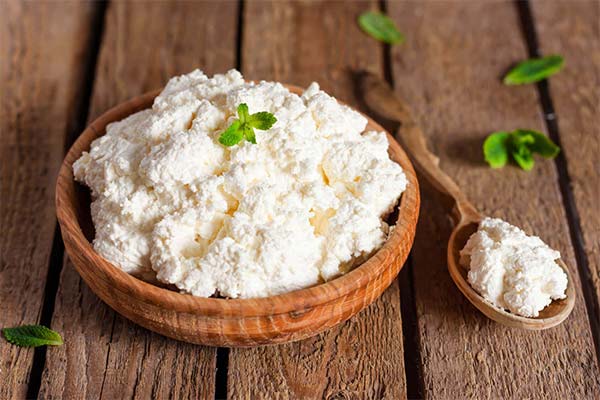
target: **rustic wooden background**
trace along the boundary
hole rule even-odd
[[[64,334],[65,346],[24,350],[0,340],[0,399],[24,398],[107,399],[134,398],[307,398],[527,398],[600,398],[599,344],[600,326],[600,160],[600,3],[596,1],[342,1],[84,2],[29,2],[0,0],[0,162],[0,326],[42,322]],[[210,348],[178,343],[135,326],[109,309],[84,285],[65,256],[55,218],[53,198],[55,177],[66,149],[89,120],[121,101],[164,84],[169,77],[198,67],[211,74],[237,67],[250,79],[271,79],[305,86],[315,79],[333,95],[364,110],[354,84],[354,70],[365,68],[383,75],[413,106],[443,166],[485,213],[501,217],[538,234],[561,252],[577,281],[578,299],[573,314],[563,325],[545,332],[528,332],[505,328],[486,319],[466,301],[452,283],[445,267],[445,244],[452,227],[437,194],[422,181],[422,207],[415,247],[400,277],[376,303],[342,326],[303,342],[274,347],[247,349]],[[492,131],[521,127],[546,131],[564,150],[555,161],[539,161],[530,173],[511,167],[493,171],[482,162],[481,140]],[[519,59],[558,52],[566,57],[566,69],[546,83],[516,87],[502,86],[500,78]],[[382,10],[392,16],[407,38],[405,44],[389,48],[364,35],[357,27],[356,16],[367,9]]]

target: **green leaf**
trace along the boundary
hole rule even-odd
[[[507,132],[502,131],[498,132],[495,132],[489,135],[484,142],[483,147],[484,157],[488,164],[493,168],[500,168],[507,164],[509,152],[507,142],[510,134]]]
[[[219,142],[224,145],[229,147],[237,144],[244,138],[251,143],[256,144],[256,138],[254,128],[262,130],[270,129],[277,120],[273,114],[266,112],[260,112],[250,115],[249,113],[249,109],[246,103],[240,103],[237,108],[239,119],[235,120],[219,137]]]
[[[393,20],[386,15],[376,12],[365,12],[359,16],[358,23],[362,30],[377,40],[390,44],[398,44],[404,42],[404,36],[400,33]]]
[[[252,142],[250,143],[256,144],[256,138],[255,133],[253,128],[247,124],[245,124],[243,128],[243,134],[247,141]]]
[[[218,139],[220,143],[228,147],[238,144],[243,138],[243,133],[240,128],[241,124],[239,120],[236,120],[220,135]]]
[[[2,332],[7,341],[18,346],[25,347],[36,347],[46,345],[62,345],[63,341],[60,334],[44,326],[36,325],[27,325],[23,326],[10,328],[3,328]]]
[[[239,117],[239,121],[243,124],[248,120],[249,116],[249,111],[248,107],[246,103],[241,103],[237,108],[237,112]]]
[[[554,158],[560,152],[560,148],[548,137],[542,133],[537,131],[529,130],[525,130],[517,129],[514,133],[518,135],[527,135],[532,138],[532,142],[528,146],[531,152],[539,154],[546,158]]]
[[[517,164],[525,170],[531,170],[534,165],[533,153],[537,153],[547,158],[553,158],[560,152],[560,148],[555,144],[544,134],[534,130],[518,129],[511,132],[496,132],[487,137],[483,146],[484,156],[489,165],[493,168],[498,168],[502,167],[507,163],[509,153]]]
[[[510,152],[513,158],[520,167],[525,170],[530,170],[533,168],[534,164],[533,156],[529,146],[535,142],[534,137],[524,130],[517,130],[510,133],[509,146]]]
[[[516,129],[510,133],[511,135],[511,145],[515,147],[515,148],[519,148],[523,146],[527,146],[533,144],[535,141],[535,139],[531,133],[529,133],[533,131],[521,129]]]
[[[536,141],[534,138],[528,131],[524,130],[516,130],[510,133],[510,141],[509,145],[512,149],[512,151],[519,151],[523,148],[527,148]]]
[[[534,161],[531,152],[527,149],[528,148],[524,146],[515,151],[511,153],[513,157],[519,166],[523,169],[527,171],[531,170],[534,165]]]
[[[560,71],[564,64],[564,60],[562,56],[556,55],[552,55],[541,58],[527,60],[520,63],[509,72],[505,77],[503,81],[505,85],[515,85],[532,83],[537,82],[550,76]]]
[[[268,112],[257,112],[259,113],[252,114],[247,121],[248,124],[254,128],[261,130],[267,130],[271,128],[277,121],[274,115]]]

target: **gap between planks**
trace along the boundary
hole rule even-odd
[[[402,328],[404,348],[404,359],[406,379],[406,390],[408,399],[420,399],[424,398],[424,382],[421,367],[422,363],[421,356],[421,350],[418,337],[418,327],[416,305],[413,284],[414,280],[413,275],[413,263],[412,256],[409,255],[405,267],[401,270],[398,278],[400,287],[400,302],[402,321]]]
[[[218,400],[227,398],[227,385],[228,375],[229,353],[230,353],[229,348],[218,348],[217,351],[216,362],[215,385],[215,399]]]
[[[567,218],[570,236],[580,276],[582,290],[592,333],[596,354],[597,361],[600,362],[600,321],[596,318],[599,314],[599,303],[594,291],[588,257],[584,248],[582,231],[579,214],[574,198],[566,156],[562,150],[554,160],[555,165],[558,175],[558,181],[563,205]],[[535,21],[529,0],[514,0],[519,14],[521,25],[530,58],[536,58],[541,57]],[[549,136],[558,146],[562,148],[560,131],[557,122],[558,116],[555,111],[552,98],[550,94],[548,80],[544,80],[536,84],[540,106],[542,110],[545,123]]]

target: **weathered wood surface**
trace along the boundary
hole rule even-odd
[[[463,186],[476,205],[489,214],[499,216],[534,232],[561,251],[573,274],[578,277],[554,161],[540,160],[529,174],[511,166],[495,172],[482,163],[480,146],[485,135],[494,130],[524,127],[545,130],[535,86],[503,87],[499,79],[511,64],[528,56],[514,2],[389,2],[385,5],[408,39],[405,44],[392,48],[392,74],[398,91],[411,103],[445,169]],[[0,163],[0,326],[35,322],[39,319],[54,228],[53,187],[64,146],[80,110],[85,63],[90,54],[91,19],[98,3],[27,3],[0,0]],[[409,377],[419,370],[421,393],[430,398],[598,398],[600,385],[598,367],[581,290],[574,313],[563,325],[546,332],[523,332],[505,328],[483,318],[460,294],[447,275],[444,245],[452,228],[436,193],[422,182],[423,208],[413,256],[412,284],[415,292],[417,341],[421,364],[409,366]],[[93,295],[68,263],[63,268],[52,327],[62,332],[67,344],[49,349],[39,398],[192,398],[215,397],[215,350],[168,340],[135,326],[114,313]],[[299,343],[267,348],[230,351],[228,393],[230,398],[406,397],[398,284],[394,284],[375,304],[338,329]],[[91,118],[118,102],[164,84],[168,77],[200,67],[208,73],[221,72],[235,65],[238,2],[229,2],[143,3],[111,2],[107,12],[92,104]],[[377,8],[378,2],[269,3],[245,1],[242,43],[242,71],[250,78],[274,79],[304,85],[317,79],[327,91],[359,107],[350,72],[356,66],[383,73],[385,59],[382,46],[358,31],[354,19],[364,9]],[[563,149],[596,295],[600,297],[600,219],[596,202],[600,185],[598,117],[600,56],[599,51],[599,4],[594,1],[532,2],[542,54],[562,53],[567,59],[567,69],[551,79],[550,91],[557,115]],[[0,398],[25,398],[32,362],[33,350],[0,344]]]
[[[229,357],[228,397],[232,399],[245,398],[283,398],[296,399],[331,398],[405,398],[406,391],[398,284],[396,280],[379,300],[346,323],[314,338],[299,342],[280,346],[249,349],[232,349]],[[326,90],[345,102],[358,105],[351,69],[366,68],[383,74],[383,46],[361,33],[356,24],[356,16],[363,10],[377,7],[377,2],[298,2],[288,3],[276,2],[250,2],[245,5],[242,56],[242,71],[249,79],[269,79],[306,86],[315,79]]]
[[[41,398],[209,398],[214,397],[216,350],[175,341],[152,333],[131,323],[115,313],[99,300],[80,279],[68,260],[62,272],[52,327],[64,334],[66,344],[48,354],[40,394]],[[237,4],[233,2],[193,2],[179,3],[157,2],[111,2],[106,12],[103,37],[94,86],[90,119],[93,119],[107,109],[133,96],[164,85],[169,77],[200,68],[211,74],[235,67],[237,11]]]
[[[591,283],[595,291],[596,307],[600,300],[600,212],[598,212],[598,201],[600,197],[600,6],[599,1],[567,1],[541,2],[537,1],[532,3],[541,50],[545,54],[560,54],[565,57],[566,66],[563,72],[551,78],[550,89],[559,128],[562,149],[567,161],[570,183],[579,217],[584,248],[588,263]],[[600,310],[596,308],[591,313],[590,317],[595,319],[595,326],[600,328]]]
[[[44,297],[44,291],[56,221],[54,210],[53,190],[57,172],[63,156],[64,143],[80,100],[78,96],[84,70],[89,24],[94,8],[91,3],[27,3],[13,0],[0,2],[0,155],[1,165],[0,190],[0,327],[39,323]],[[0,399],[21,398],[26,396],[34,350],[9,345],[2,339],[0,346]],[[52,23],[60,18],[61,24]]]
[[[388,11],[408,37],[406,44],[394,48],[392,53],[393,77],[397,91],[412,104],[430,140],[430,146],[440,157],[442,166],[459,184],[478,207],[486,214],[500,217],[539,235],[552,246],[560,250],[574,277],[578,276],[557,181],[556,167],[552,161],[538,161],[533,171],[525,172],[511,166],[492,171],[482,160],[481,144],[485,136],[494,130],[507,130],[522,127],[545,131],[535,86],[504,87],[499,80],[511,64],[528,56],[521,32],[516,7],[512,3],[436,2],[391,2]],[[414,278],[424,394],[432,398],[594,398],[600,395],[599,373],[583,298],[580,290],[574,312],[564,324],[548,331],[530,332],[506,328],[488,320],[466,301],[451,281],[447,273],[445,244],[452,229],[435,192],[422,182],[423,207],[413,253]]]

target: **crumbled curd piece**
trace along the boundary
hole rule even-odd
[[[472,287],[488,301],[496,306],[526,317],[537,317],[542,309],[550,304],[552,300],[565,298],[565,291],[567,287],[567,275],[555,261],[560,258],[560,253],[550,248],[538,236],[528,236],[520,229],[500,219],[486,218],[480,222],[478,231],[471,236],[461,254],[460,263],[469,269],[468,280]]]

